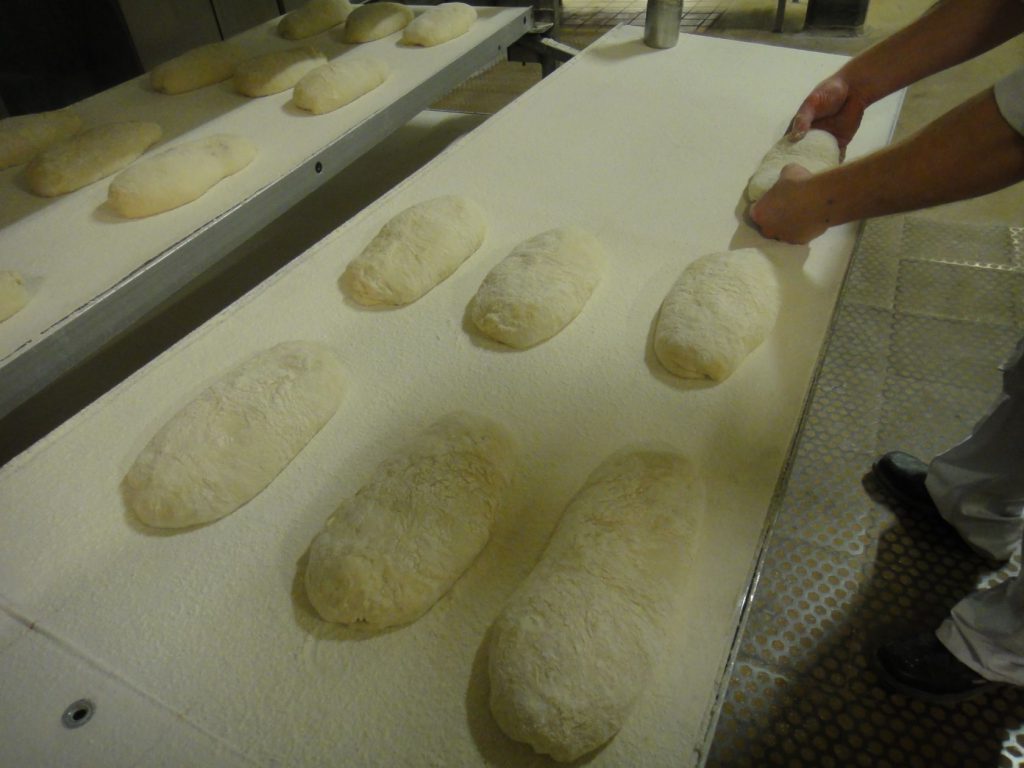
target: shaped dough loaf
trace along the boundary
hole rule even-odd
[[[388,78],[390,71],[386,62],[376,58],[366,58],[345,59],[320,66],[307,74],[296,84],[293,96],[296,106],[316,114],[321,114],[335,110],[353,101],[371,91],[380,85]]]
[[[0,120],[0,169],[22,164],[32,159],[38,153],[56,143],[72,136],[81,129],[82,122],[78,115],[70,109],[52,111],[12,117]]]
[[[160,125],[148,122],[124,122],[95,127],[56,144],[36,156],[26,168],[25,176],[28,186],[34,193],[44,196],[54,196],[73,191],[119,171],[137,158],[163,134]]]
[[[23,277],[16,271],[0,271],[0,323],[18,312],[27,304],[29,298],[24,286]]]
[[[341,278],[341,285],[353,299],[364,305],[404,305],[415,301],[450,275],[481,246],[486,234],[487,224],[483,210],[474,202],[466,198],[454,196],[443,196],[419,203],[398,214],[387,223],[361,253],[349,264]]]
[[[601,746],[618,732],[647,683],[661,646],[666,620],[672,610],[692,552],[704,505],[704,485],[688,460],[669,452],[640,451],[610,458],[594,472],[568,506],[539,563],[508,601],[491,629],[489,643],[490,708],[505,734],[561,761],[571,761]]]
[[[486,418],[457,412],[441,419],[399,454],[380,464],[366,486],[340,505],[311,544],[305,582],[310,601],[324,620],[379,629],[415,621],[446,593],[477,556],[489,538],[496,514],[512,478],[514,458],[511,439],[502,427]]]
[[[171,418],[151,439],[122,481],[122,493],[127,506],[144,524],[157,527],[178,528],[212,521],[229,514],[258,494],[286,467],[338,409],[343,393],[343,374],[340,362],[329,348],[313,342],[285,342],[256,355],[234,368]]]
[[[783,168],[790,163],[797,163],[812,173],[819,173],[838,166],[840,162],[840,154],[837,141],[831,133],[820,130],[810,130],[800,141],[792,142],[784,136],[766,154],[757,170],[748,182],[747,195],[750,202],[755,202],[777,182]]]
[[[285,15],[278,24],[278,30],[282,37],[293,40],[302,39],[320,33],[345,21],[352,9],[349,0],[310,0],[301,7]]]
[[[301,46],[248,59],[237,66],[233,80],[235,88],[239,93],[251,97],[261,97],[280,92],[293,87],[302,77],[317,67],[325,64],[327,60],[324,54],[309,46]]]
[[[437,45],[459,37],[467,32],[477,17],[476,9],[466,3],[456,2],[449,2],[432,7],[416,18],[405,27],[402,42],[406,44],[428,47]]]
[[[375,2],[357,6],[347,18],[343,38],[345,43],[362,43],[380,39],[404,28],[414,19],[414,12],[404,4],[393,2]]]
[[[670,290],[662,305],[656,327],[654,345],[656,355],[667,370],[683,378],[710,378],[717,381],[725,380],[770,333],[776,321],[781,302],[779,288],[771,262],[758,249],[742,249],[735,251],[706,255],[690,264]]]
[[[108,205],[122,216],[132,218],[145,217],[181,206],[198,198],[220,181],[247,166],[257,154],[257,147],[244,137],[220,134],[179,145],[157,155],[142,160],[123,171],[112,181],[108,191]]]
[[[218,42],[198,47],[155,67],[150,74],[150,83],[155,90],[168,94],[180,94],[223,81],[231,77],[244,55],[241,49],[231,42]]]
[[[548,231],[520,244],[488,274],[470,303],[469,314],[477,328],[491,338],[515,348],[528,348],[555,335],[577,316],[600,280],[605,262],[602,245],[590,234],[576,226]]]

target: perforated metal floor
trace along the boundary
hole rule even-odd
[[[1024,229],[963,225],[916,217],[895,217],[868,223],[856,250],[775,518],[771,526],[705,760],[706,766],[872,766],[1024,767],[1024,694],[1011,688],[948,708],[886,693],[879,685],[870,659],[879,642],[936,627],[961,596],[1018,572],[1019,556],[994,573],[942,525],[902,510],[871,481],[871,463],[886,450],[905,450],[927,459],[963,438],[1000,392],[999,363],[1010,354],[1024,326]]]

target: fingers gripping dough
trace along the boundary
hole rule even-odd
[[[476,9],[466,3],[456,2],[449,2],[432,7],[416,18],[405,27],[402,42],[406,44],[428,47],[437,45],[459,37],[467,32],[477,17]]]
[[[282,37],[293,40],[302,39],[320,33],[345,21],[352,9],[351,3],[347,0],[310,0],[306,4],[284,16],[278,24],[278,30]]]
[[[29,298],[21,275],[14,271],[0,271],[0,323],[18,312],[27,304]]]
[[[127,506],[144,524],[157,527],[178,528],[209,522],[227,515],[257,495],[287,466],[338,409],[343,392],[343,374],[340,362],[329,348],[314,342],[296,341],[283,343],[250,358],[221,378],[175,415],[151,439],[122,481],[122,493]]]
[[[250,97],[262,97],[283,91],[293,87],[304,76],[317,67],[326,63],[326,56],[316,49],[309,46],[302,46],[251,58],[239,64],[235,72],[233,81],[237,92]]]
[[[182,144],[132,165],[113,179],[108,191],[108,205],[122,216],[133,218],[148,216],[175,208],[197,199],[220,181],[247,166],[257,154],[257,147],[244,137],[221,134]]]
[[[70,109],[64,109],[34,114],[17,116],[0,120],[0,169],[18,165],[29,161],[38,153],[59,141],[71,137],[81,129],[82,122],[78,115]]]
[[[469,314],[476,327],[493,339],[516,348],[528,348],[557,334],[577,316],[600,280],[605,263],[602,246],[592,235],[576,226],[547,231],[520,244],[488,274],[470,304]]]
[[[838,166],[840,162],[840,153],[836,139],[831,133],[820,130],[810,130],[800,141],[791,142],[785,136],[777,142],[764,157],[759,167],[749,181],[747,188],[747,195],[750,202],[755,202],[777,182],[783,168],[790,163],[798,163],[812,173],[819,173]]]
[[[198,47],[155,67],[150,74],[150,85],[157,91],[168,94],[178,94],[190,91],[223,81],[232,76],[237,65],[242,61],[244,54],[240,48],[231,42],[218,42]]]
[[[414,12],[404,4],[393,2],[374,2],[356,7],[346,20],[343,39],[348,43],[363,43],[383,38],[406,27],[414,18]]]
[[[689,265],[668,293],[662,305],[656,327],[654,344],[657,357],[670,373],[685,378],[709,378],[719,381],[725,380],[770,333],[777,318],[781,301],[778,283],[771,262],[758,249],[742,249],[735,251],[706,255]]]
[[[613,457],[600,465],[569,504],[541,560],[505,606],[490,632],[488,659],[491,711],[505,734],[561,761],[572,761],[604,744],[619,731],[649,678],[662,641],[665,620],[673,608],[692,550],[704,504],[704,485],[689,462],[672,453],[643,451]]]
[[[473,201],[459,196],[443,196],[419,203],[398,214],[388,222],[360,254],[349,264],[341,278],[341,285],[354,300],[364,305],[406,305],[418,299],[450,275],[481,246],[486,235],[487,223],[483,210]]]
[[[484,547],[513,472],[513,449],[510,437],[497,423],[471,414],[455,413],[437,422],[407,448],[378,467],[367,485],[340,505],[311,544],[305,584],[311,603],[325,620],[349,624],[360,623],[374,630],[415,621],[448,591]]]
[[[296,106],[316,114],[322,114],[340,108],[381,85],[389,77],[389,66],[381,59],[366,57],[365,58],[345,59],[320,66],[306,75],[296,84],[293,96]]]

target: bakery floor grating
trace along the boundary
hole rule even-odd
[[[936,627],[960,597],[1018,572],[1019,556],[994,573],[945,528],[898,507],[871,481],[870,464],[887,450],[900,449],[928,458],[962,438],[993,401],[1000,388],[999,363],[1010,354],[1024,326],[1024,229],[966,225],[913,216],[887,218],[866,224],[854,255],[788,472],[766,540],[717,710],[704,765],[717,767],[807,766],[1024,767],[1024,694],[1009,688],[954,706],[936,706],[883,691],[871,664],[874,648],[885,640]]]

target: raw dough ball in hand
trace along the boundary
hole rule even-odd
[[[223,81],[231,77],[238,63],[242,60],[244,55],[241,49],[231,42],[218,42],[198,47],[155,67],[150,74],[150,83],[155,90],[168,94],[180,94]]]
[[[414,621],[432,607],[472,563],[486,543],[514,470],[513,444],[503,427],[485,418],[457,412],[441,419],[402,451],[377,467],[368,484],[340,505],[311,544],[305,580],[309,600],[324,620],[381,629]]]
[[[683,378],[709,378],[720,381],[728,377],[770,333],[777,318],[781,302],[779,286],[770,260],[759,251],[752,248],[703,256],[689,265],[671,289],[662,304],[655,333],[654,348],[658,358],[668,371]]]
[[[233,81],[237,92],[250,97],[261,97],[280,92],[293,87],[302,77],[317,67],[327,63],[326,55],[308,45],[248,59],[237,66]]]
[[[610,458],[594,472],[568,506],[539,563],[512,596],[491,629],[489,647],[490,708],[505,734],[561,761],[571,761],[601,746],[618,732],[647,684],[662,644],[666,618],[672,612],[692,551],[704,504],[704,485],[688,460],[669,452],[640,451]]]
[[[54,196],[73,191],[119,171],[137,158],[163,134],[160,126],[150,122],[123,122],[95,127],[54,145],[36,156],[26,168],[25,176],[28,186],[34,193],[44,196]]]
[[[393,2],[374,2],[356,7],[347,19],[343,37],[345,43],[362,43],[380,39],[404,28],[414,19],[414,12],[404,4]]]
[[[341,278],[341,285],[353,299],[364,305],[405,305],[418,299],[450,275],[481,246],[486,235],[487,223],[483,210],[473,201],[459,196],[443,196],[419,203],[398,214],[388,222],[360,254],[347,267]]]
[[[545,232],[520,244],[487,275],[470,304],[468,314],[478,329],[491,338],[515,348],[528,348],[555,335],[577,316],[600,280],[604,269],[605,259],[602,246],[591,234],[577,227],[566,227]]]
[[[345,21],[352,9],[351,3],[347,0],[310,0],[306,4],[284,16],[278,24],[278,30],[282,37],[293,40],[302,39],[320,33]]]
[[[434,6],[416,18],[406,26],[401,41],[406,44],[428,47],[437,45],[459,37],[467,32],[477,17],[476,9],[466,3],[450,2]]]
[[[0,120],[0,170],[27,162],[41,151],[60,141],[72,136],[81,129],[82,121],[72,109],[64,109],[34,114],[16,116]]]
[[[18,312],[27,304],[29,298],[24,286],[23,277],[16,271],[0,271],[0,323]]]
[[[156,527],[179,528],[209,522],[226,516],[257,495],[286,467],[338,409],[343,393],[343,370],[333,351],[318,343],[297,341],[283,343],[256,355],[234,368],[171,418],[149,441],[121,483],[126,506],[145,524]]]
[[[764,157],[758,169],[750,179],[747,188],[747,195],[750,202],[755,202],[777,182],[784,167],[795,162],[815,174],[837,167],[840,162],[840,153],[837,141],[831,133],[820,130],[810,130],[800,141],[792,142],[784,137],[777,142]]]
[[[296,106],[316,114],[322,114],[340,108],[379,86],[388,78],[390,71],[386,62],[376,58],[363,58],[344,59],[318,67],[303,77],[295,86],[293,97]]]

